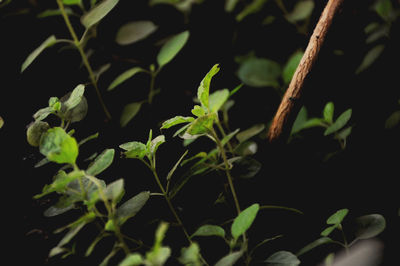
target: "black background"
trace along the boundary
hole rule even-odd
[[[384,129],[384,122],[391,113],[399,109],[399,21],[391,26],[390,38],[384,38],[378,41],[386,46],[380,57],[370,68],[358,75],[353,74],[371,45],[365,44],[364,26],[380,19],[369,7],[373,1],[346,1],[342,9],[335,19],[316,64],[304,89],[303,102],[311,115],[319,116],[326,102],[334,101],[336,115],[351,107],[354,113],[350,122],[353,126],[346,150],[325,162],[322,155],[340,147],[317,129],[306,131],[302,139],[293,141],[289,144],[269,145],[266,139],[258,139],[259,151],[254,157],[264,165],[255,178],[250,180],[237,180],[236,185],[242,208],[253,203],[288,206],[302,210],[304,215],[275,210],[266,210],[260,213],[249,234],[253,234],[252,243],[282,233],[284,237],[260,248],[256,254],[260,260],[281,249],[294,252],[317,238],[324,227],[326,218],[338,209],[349,208],[348,227],[350,232],[352,218],[376,212],[384,215],[387,221],[387,228],[378,238],[384,242],[385,249],[383,265],[394,265],[392,261],[398,248],[398,209],[399,205],[398,182],[399,127],[390,130]],[[146,141],[149,128],[158,136],[161,122],[176,115],[189,115],[199,83],[214,63],[220,63],[221,71],[213,78],[212,89],[233,88],[240,83],[235,73],[237,66],[233,56],[255,50],[258,56],[272,59],[282,63],[297,49],[306,47],[311,32],[325,4],[317,2],[310,23],[310,32],[306,35],[298,34],[295,28],[280,16],[269,26],[260,25],[265,13],[252,15],[239,24],[235,22],[233,15],[225,13],[222,1],[209,1],[193,7],[186,24],[184,15],[170,6],[148,7],[147,1],[135,1],[134,7],[127,1],[122,1],[99,25],[97,38],[88,45],[97,51],[90,60],[95,67],[112,61],[112,68],[99,79],[100,88],[114,119],[106,122],[92,87],[88,86],[85,93],[89,103],[89,114],[83,121],[74,125],[77,140],[99,131],[100,137],[88,144],[80,153],[81,160],[108,147],[117,149],[120,143],[135,140]],[[60,16],[37,20],[36,15],[48,7],[56,7],[55,1],[44,1],[40,5],[19,1],[20,6],[13,4],[1,11],[1,78],[0,114],[6,122],[0,131],[1,141],[3,195],[2,201],[7,247],[18,265],[18,261],[24,259],[35,265],[87,265],[99,263],[111,247],[106,243],[89,259],[71,257],[64,261],[56,259],[45,260],[48,252],[59,240],[62,235],[53,235],[53,230],[72,221],[74,214],[53,218],[45,218],[42,214],[53,199],[36,201],[32,199],[50,179],[59,166],[48,165],[38,169],[32,166],[42,158],[37,150],[26,143],[25,131],[35,111],[46,106],[49,97],[64,95],[80,83],[88,81],[86,70],[80,66],[79,54],[73,50],[60,50],[61,44],[46,50],[24,73],[20,74],[20,67],[27,55],[50,35],[55,34],[57,38],[69,38],[69,34]],[[149,81],[146,75],[140,75],[111,92],[104,91],[106,87],[119,73],[133,65],[117,58],[134,58],[146,65],[154,62],[159,46],[153,45],[155,41],[187,29],[190,31],[190,39],[182,51],[159,75],[157,83],[162,89],[152,105],[144,105],[138,116],[123,130],[118,126],[118,117],[125,104],[146,98]],[[212,207],[225,179],[223,175],[215,173],[193,179],[174,201],[191,233],[207,219],[232,217],[233,207]],[[245,129],[257,123],[268,123],[272,118],[281,98],[274,90],[267,88],[253,88],[245,86],[234,97],[235,105],[230,113],[231,128]],[[119,178],[125,178],[127,198],[143,190],[158,191],[149,171],[139,162],[122,159],[116,156],[114,164],[100,176],[108,183]],[[148,224],[149,220],[161,217],[172,220],[162,199],[152,198],[135,220],[126,229],[151,244],[157,222]],[[160,29],[147,40],[125,47],[118,46],[113,40],[118,27],[130,20],[152,20]],[[165,175],[185,150],[180,140],[172,137],[172,131],[165,131],[167,143],[160,147],[158,165],[161,175]],[[217,239],[198,240],[210,262],[215,262],[214,253],[220,256],[228,252],[223,242]],[[315,265],[337,247],[329,246],[317,249],[301,258],[303,265]],[[178,228],[170,228],[168,241],[185,244]],[[192,154],[212,145],[205,140],[193,145]],[[271,0],[263,12],[281,14]],[[89,243],[96,235],[88,229],[80,241]],[[20,8],[30,8],[28,13],[17,15],[9,15]],[[77,20],[73,20],[78,32],[83,31]],[[336,49],[344,50],[343,56],[333,54]]]

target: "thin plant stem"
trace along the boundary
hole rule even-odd
[[[99,90],[96,78],[92,68],[85,53],[74,29],[65,10],[62,0],[57,0],[57,3],[59,7],[61,13],[64,19],[66,25],[73,39],[73,41],[81,56],[83,62],[89,74],[91,82],[93,85],[100,103],[107,118],[107,119],[111,119],[111,115],[106,106]]]

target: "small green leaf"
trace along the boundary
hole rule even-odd
[[[141,142],[133,141],[134,142],[130,142],[122,144],[119,147],[125,150],[124,154],[126,158],[137,158],[142,159],[148,152],[147,146]]]
[[[392,4],[390,0],[380,0],[376,2],[375,6],[375,10],[380,17],[386,21],[390,21],[391,19],[391,13],[393,12],[393,8]]]
[[[158,148],[161,144],[165,143],[165,137],[164,135],[160,135],[158,136],[151,141],[150,146],[150,154],[151,152],[152,156],[154,156]]]
[[[27,142],[32,146],[37,147],[39,146],[41,137],[50,127],[48,123],[46,122],[40,121],[36,121],[32,123],[31,123],[28,128],[26,134],[27,138]],[[1,123],[2,119],[0,117],[0,125]],[[0,127],[1,129],[1,125]]]
[[[157,63],[159,64],[159,68],[170,62],[178,53],[184,46],[186,43],[189,37],[189,31],[185,31],[176,35],[175,35],[168,40],[161,48],[157,56]]]
[[[120,0],[103,0],[102,2],[91,9],[91,10],[81,17],[81,22],[87,29],[91,27],[100,21],[116,6],[119,1]]]
[[[383,44],[379,44],[368,51],[360,65],[357,69],[356,72],[357,75],[369,67],[376,61],[383,51],[385,47]]]
[[[216,114],[214,113],[210,113],[210,114],[200,117],[193,121],[186,131],[186,133],[190,134],[191,135],[195,135],[208,134],[211,129],[216,118]]]
[[[300,264],[300,260],[293,254],[291,252],[285,251],[279,251],[277,252],[276,252],[266,259],[265,261],[268,266],[295,266]]]
[[[352,128],[351,126],[348,127],[338,132],[335,137],[337,139],[344,140],[351,134]]]
[[[121,127],[125,127],[137,114],[140,110],[142,103],[143,102],[132,102],[134,103],[127,104],[123,109],[120,119],[120,123]]]
[[[59,127],[49,129],[41,138],[40,145],[39,149],[41,153],[47,157],[51,161],[59,163],[67,163],[74,164],[78,155],[79,150],[78,145],[75,139],[66,133],[63,129]]]
[[[241,64],[238,71],[238,76],[241,81],[245,84],[249,86],[256,87],[265,87],[269,86],[274,87],[278,87],[279,85],[278,79],[281,74],[281,69],[279,64],[274,61],[264,58],[257,58],[253,57],[248,59]]]
[[[332,243],[333,241],[331,238],[327,237],[322,237],[312,242],[301,249],[296,253],[296,256],[300,256],[321,245],[329,243]]]
[[[192,238],[196,236],[217,236],[223,238],[225,238],[225,232],[223,228],[219,226],[215,225],[204,225],[200,227],[191,235],[191,239]]]
[[[107,89],[109,91],[113,90],[113,89],[133,76],[138,73],[145,71],[145,70],[140,67],[134,67],[132,68],[127,70],[114,79]]]
[[[216,112],[220,110],[220,109],[227,100],[229,97],[230,93],[228,89],[224,89],[222,90],[218,90],[209,95],[209,108],[211,112]]]
[[[237,134],[240,130],[241,129],[237,129],[233,131],[228,134],[224,137],[222,138],[221,143],[222,147],[223,147]]]
[[[124,193],[124,179],[121,178],[113,182],[108,185],[107,186],[104,192],[107,199],[111,200],[115,203],[118,203],[121,199]]]
[[[125,24],[120,27],[117,32],[115,41],[120,45],[129,45],[136,42],[141,40],[144,39],[155,31],[158,27],[151,21],[133,21]]]
[[[63,102],[64,108],[65,108],[64,112],[69,110],[75,107],[79,104],[82,99],[85,89],[85,85],[81,84],[79,84],[71,93],[66,101]]]
[[[236,20],[239,22],[249,15],[255,13],[259,11],[267,1],[268,0],[252,0],[252,2],[246,6],[245,7],[236,17]]]
[[[386,226],[386,222],[384,217],[382,215],[378,214],[372,214],[368,215],[362,216],[356,219],[356,223],[357,227],[355,234],[356,238],[359,239],[368,239],[376,236],[380,234],[384,230]]]
[[[180,164],[186,155],[187,155],[188,151],[187,149],[182,156],[180,158],[169,172],[166,178],[166,180],[170,180],[173,174],[176,170],[177,168]]]
[[[352,109],[348,109],[339,116],[334,123],[325,130],[324,135],[326,136],[335,132],[343,128],[350,119],[352,114]]]
[[[198,105],[195,105],[191,111],[192,114],[198,117],[202,116],[206,114],[206,110],[204,110],[204,108]]]
[[[321,236],[326,237],[331,234],[332,231],[333,233],[334,229],[336,229],[338,226],[338,224],[336,224],[331,226],[330,226],[323,230],[320,234]]]
[[[142,192],[125,202],[118,208],[116,212],[116,216],[120,225],[124,223],[130,218],[136,215],[143,207],[146,203],[147,201],[150,197],[150,193],[149,191],[146,191]]]
[[[162,127],[159,129],[167,129],[178,124],[184,123],[188,123],[193,121],[196,119],[192,117],[174,116],[176,117],[167,120],[162,123]]]
[[[90,164],[86,172],[90,175],[95,176],[99,174],[109,167],[112,163],[114,157],[115,151],[114,149],[106,149],[98,156],[96,158],[94,162]]]
[[[108,231],[115,231],[116,228],[115,225],[114,221],[110,219],[110,220],[107,221],[104,227],[105,230]]]
[[[265,125],[263,124],[257,124],[237,134],[236,137],[240,143],[245,141],[249,139],[263,131],[265,129]]]
[[[300,62],[304,54],[304,52],[302,51],[298,51],[291,55],[284,67],[282,73],[282,77],[285,83],[285,84],[289,84]]]
[[[164,265],[164,264],[167,260],[171,254],[171,252],[170,248],[162,246],[162,242],[164,238],[169,225],[167,224],[169,223],[162,222],[157,229],[155,235],[155,240],[152,249],[148,252],[146,254],[146,260],[147,264],[152,265]]]
[[[144,261],[144,260],[141,255],[137,253],[132,253],[134,254],[130,254],[124,258],[124,260],[120,262],[118,266],[133,266],[142,265]]]
[[[73,122],[77,122],[82,120],[86,115],[88,110],[88,106],[87,101],[84,95],[83,96],[84,90],[84,85],[78,85],[73,91],[66,94],[60,100],[61,104],[60,113],[63,118],[68,121]]]
[[[327,121],[329,123],[333,123],[334,107],[334,106],[333,102],[328,102],[325,106],[323,112],[323,116],[326,122]]]
[[[57,42],[56,37],[53,35],[52,35],[49,37],[26,58],[21,67],[21,74],[45,49],[51,46]]]
[[[302,1],[298,1],[295,6],[293,10],[287,16],[286,14],[286,18],[289,22],[294,23],[304,20],[310,16],[311,15],[314,8],[314,1],[312,0],[304,0]]]
[[[198,100],[200,101],[201,105],[207,109],[209,109],[209,91],[212,78],[219,72],[220,68],[219,69],[219,64],[215,64],[206,75],[201,82],[198,88],[197,95]]]
[[[259,204],[254,204],[244,210],[235,218],[231,227],[231,232],[232,236],[236,239],[243,234],[249,229],[253,222],[259,210]]]
[[[241,249],[240,251],[236,251],[229,254],[220,259],[215,265],[216,266],[231,266],[235,265],[236,262],[242,257],[243,253],[243,252]]]
[[[303,128],[303,124],[307,121],[308,113],[307,115],[307,110],[305,106],[302,106],[292,126],[291,133],[292,134],[294,134],[298,132]]]
[[[201,261],[200,249],[198,244],[193,242],[192,242],[189,247],[186,247],[182,248],[181,253],[181,255],[178,260],[181,264],[191,266],[200,266],[204,264]]]
[[[45,119],[48,116],[53,113],[54,113],[54,109],[51,107],[44,107],[46,108],[39,109],[33,116],[33,117],[36,121],[40,121]]]
[[[336,225],[340,224],[348,213],[350,211],[347,209],[340,209],[332,215],[327,219],[326,223],[330,225]]]

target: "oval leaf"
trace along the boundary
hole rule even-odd
[[[334,123],[325,130],[324,134],[325,136],[333,133],[343,128],[350,119],[352,114],[352,109],[348,109],[339,116]]]
[[[198,88],[197,95],[198,99],[203,107],[207,108],[208,110],[209,106],[209,91],[211,80],[219,71],[220,70],[219,65],[220,64],[215,64],[206,75],[201,82]]]
[[[127,23],[120,27],[116,35],[116,42],[120,45],[128,45],[141,40],[145,38],[155,31],[158,27],[151,21],[135,21]]]
[[[56,37],[53,35],[52,35],[49,37],[38,47],[26,58],[21,67],[21,74],[45,49],[51,46],[56,43]]]
[[[385,228],[386,227],[386,223],[385,219],[382,215],[378,214],[372,214],[368,215],[362,216],[356,219],[357,229],[355,234],[357,239],[366,239],[374,237],[381,233]]]
[[[209,132],[213,125],[214,121],[216,118],[216,114],[214,113],[210,113],[210,114],[200,117],[193,121],[186,131],[186,133],[190,134],[191,135],[197,135],[206,134]]]
[[[118,203],[121,198],[124,192],[124,179],[121,178],[113,182],[108,185],[107,186],[105,190],[105,194],[107,198],[107,199],[112,200],[112,201]]]
[[[47,157],[51,161],[59,163],[67,163],[74,164],[78,155],[78,145],[75,139],[66,133],[63,128],[58,127],[49,129],[41,138],[40,145],[39,149],[41,153]]]
[[[332,225],[336,225],[340,224],[347,214],[348,214],[349,210],[347,209],[341,209],[336,212],[327,219],[326,223]]]
[[[209,96],[209,107],[211,112],[215,112],[219,111],[222,106],[226,101],[229,97],[230,93],[228,89],[222,89],[224,90],[220,90],[216,91],[210,95]]]
[[[215,265],[216,266],[233,266],[239,259],[243,255],[243,251],[235,251],[237,252],[233,252],[220,259]]]
[[[121,225],[124,223],[130,218],[136,215],[142,208],[150,197],[150,193],[149,191],[146,191],[142,192],[125,202],[117,209],[116,216],[119,223]]]
[[[280,86],[277,80],[281,73],[280,65],[277,63],[271,60],[263,58],[250,58],[243,62],[240,66],[238,72],[238,76],[243,83],[249,86],[256,87],[265,87],[269,86],[274,87]]]
[[[256,203],[241,212],[235,219],[231,227],[231,232],[232,236],[236,239],[243,234],[249,229],[255,218],[259,210],[259,204]]]
[[[85,90],[85,86],[83,84],[79,84],[69,95],[68,93],[68,97],[64,102],[61,98],[60,100],[64,106],[63,108],[65,108],[64,112],[69,110],[75,107],[79,104],[82,99]]]
[[[147,147],[144,143],[133,141],[134,142],[130,142],[122,144],[119,147],[126,150],[125,154],[124,152],[126,158],[138,158],[142,159],[147,153],[148,152]]]
[[[265,260],[268,266],[295,266],[300,264],[300,260],[293,254],[291,252],[285,251],[278,251]]]
[[[282,73],[282,77],[285,83],[285,84],[289,84],[300,62],[303,56],[304,52],[303,51],[299,51],[290,56],[283,69]]]
[[[323,112],[323,116],[325,120],[329,123],[332,123],[333,121],[334,110],[334,106],[333,102],[328,102],[325,106]]]
[[[215,225],[204,225],[202,226],[196,230],[196,232],[191,235],[191,238],[195,236],[216,236],[224,238],[225,236],[225,232],[223,228],[219,226]]]
[[[295,6],[291,13],[290,12],[287,16],[286,14],[286,19],[290,22],[294,23],[298,21],[301,21],[307,18],[311,15],[314,8],[314,1],[312,0],[304,0],[302,1],[298,1]]]
[[[162,127],[159,129],[167,129],[178,124],[184,123],[188,123],[193,121],[196,119],[192,117],[174,116],[176,117],[167,120],[162,123]]]
[[[383,44],[381,44],[372,48],[365,56],[362,62],[356,71],[356,74],[358,74],[366,69],[371,65],[373,64],[383,51],[385,47]]]
[[[95,161],[91,164],[89,166],[86,172],[90,175],[95,176],[99,174],[109,167],[112,163],[114,157],[115,151],[114,149],[105,149],[100,155],[96,157]]]
[[[116,5],[119,1],[120,0],[104,0],[99,4],[97,5],[93,8],[87,13],[81,17],[81,23],[87,28],[89,28],[97,23],[107,15]]]
[[[36,121],[29,125],[29,126],[26,133],[28,142],[31,146],[38,147],[40,143],[41,136],[50,128],[49,124],[46,122],[40,121]],[[1,119],[0,122],[1,124]]]
[[[169,39],[161,48],[157,56],[157,62],[159,65],[161,67],[170,62],[177,54],[183,47],[187,41],[189,37],[189,31],[185,31],[183,32],[178,34]]]
[[[136,74],[144,71],[145,70],[139,67],[134,67],[132,68],[127,70],[114,79],[107,89],[109,91],[113,90],[116,87],[130,78]]]
[[[135,103],[131,103],[125,106],[122,112],[120,119],[120,123],[121,127],[125,127],[129,122],[131,120],[136,116],[140,109],[142,104],[142,102],[133,102]]]

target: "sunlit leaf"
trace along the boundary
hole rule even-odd
[[[191,238],[197,236],[216,236],[220,237],[225,238],[225,231],[222,227],[215,225],[204,225],[200,227],[191,235]]]
[[[231,266],[235,265],[236,262],[242,257],[243,253],[243,252],[241,249],[240,251],[236,251],[229,254],[220,259],[215,265],[216,266]]]
[[[211,112],[216,112],[220,110],[220,109],[229,97],[230,93],[228,89],[224,89],[222,90],[218,90],[209,95],[209,107]]]
[[[214,121],[216,118],[216,114],[214,113],[210,113],[210,114],[200,117],[194,120],[185,132],[191,135],[198,135],[205,134],[209,133],[211,129],[213,126]]]
[[[284,67],[282,73],[282,77],[285,83],[285,84],[289,84],[300,62],[303,56],[304,52],[302,51],[298,51],[291,55]]]
[[[265,87],[269,86],[274,87],[279,87],[278,79],[281,73],[281,69],[279,64],[271,60],[264,58],[254,58],[256,57],[245,60],[240,66],[238,72],[238,76],[243,83],[249,86],[256,87]]]
[[[295,255],[288,251],[278,251],[273,254],[265,260],[266,265],[271,266],[295,266],[300,264],[300,261]]]
[[[78,145],[75,139],[66,133],[63,129],[59,127],[49,129],[41,138],[40,145],[39,149],[41,153],[47,157],[51,161],[59,163],[67,163],[74,164],[78,155]]]
[[[90,28],[91,27],[100,21],[116,6],[119,1],[120,0],[103,0],[101,3],[93,7],[91,10],[81,17],[81,22],[86,28]]]
[[[82,99],[85,90],[85,86],[83,84],[79,84],[71,93],[68,98],[68,99],[63,102],[63,104],[65,107],[66,111],[67,111],[77,106]]]
[[[304,0],[300,1],[297,1],[297,2],[293,10],[287,15],[286,14],[286,19],[291,22],[294,23],[298,21],[301,21],[307,18],[311,15],[314,8],[314,1],[312,0]]]
[[[236,239],[243,234],[249,229],[253,222],[259,210],[259,204],[254,204],[242,211],[234,220],[231,227],[231,232],[232,236]]]
[[[138,113],[139,112],[143,102],[132,102],[134,103],[127,104],[123,109],[120,119],[120,123],[121,127],[125,127]]]
[[[127,70],[114,79],[107,89],[109,91],[113,90],[116,87],[127,80],[128,79],[132,77],[136,74],[144,71],[145,70],[139,67],[134,67],[132,68]]]
[[[60,99],[61,105],[60,112],[63,118],[68,121],[73,122],[77,122],[82,120],[86,115],[88,110],[88,106],[87,101],[84,95],[83,96],[84,90],[84,85],[80,84],[73,91],[66,94]]]
[[[348,213],[350,211],[347,209],[340,209],[329,217],[326,221],[327,224],[331,225],[335,225],[340,224]]]
[[[134,142],[130,142],[122,144],[119,147],[126,150],[126,152],[124,152],[125,157],[128,158],[137,158],[142,159],[148,152],[147,146],[141,142],[133,141]]]
[[[327,128],[324,133],[325,136],[333,133],[343,128],[350,119],[352,114],[352,109],[348,109],[339,116],[334,123]]]
[[[154,157],[154,155],[156,152],[158,148],[161,144],[165,143],[165,137],[164,135],[160,135],[158,136],[151,141],[150,148],[150,152]]]
[[[145,191],[143,192],[142,192],[125,202],[117,209],[116,216],[119,224],[121,225],[124,223],[130,218],[136,215],[143,207],[146,203],[150,197],[150,193],[149,191]]]
[[[109,167],[112,163],[114,157],[115,151],[114,149],[106,149],[98,156],[96,158],[94,162],[90,164],[87,170],[87,174],[95,176],[99,174]]]
[[[334,110],[334,106],[333,102],[328,102],[325,106],[323,112],[323,116],[325,120],[329,123],[332,123],[333,121]]]
[[[176,117],[167,120],[162,123],[162,127],[159,129],[167,129],[178,124],[184,123],[188,123],[193,121],[196,119],[192,117],[174,116]]]
[[[38,47],[26,58],[21,67],[21,72],[23,72],[45,49],[51,46],[57,42],[56,37],[53,35],[52,35],[49,37]]]
[[[382,215],[378,214],[369,214],[371,215],[367,215],[359,217],[356,220],[357,229],[356,230],[355,235],[357,239],[368,239],[376,236],[383,232],[386,226],[386,221],[384,217]]]
[[[202,116],[206,114],[206,110],[201,106],[197,105],[195,105],[191,111],[192,114],[198,117]]]
[[[363,71],[369,67],[376,61],[383,51],[385,47],[383,44],[379,44],[368,51],[359,67],[357,68],[356,73],[357,74],[358,74]]]
[[[120,27],[117,32],[115,41],[120,45],[128,45],[136,42],[141,40],[145,38],[154,32],[158,27],[151,21],[133,21],[125,24]]]
[[[26,131],[27,141],[31,146],[38,147],[40,143],[41,136],[50,128],[50,125],[46,122],[40,121],[36,121],[32,123],[31,123]],[[2,119],[0,117],[0,125],[1,123]],[[1,125],[0,127],[1,129]]]
[[[206,75],[200,83],[197,93],[197,97],[200,102],[202,106],[208,109],[209,107],[209,93],[211,81],[213,77],[214,76],[219,72],[220,68],[219,69],[219,64],[215,64]]]
[[[168,40],[161,48],[157,56],[157,62],[159,65],[161,67],[170,62],[178,53],[184,46],[186,43],[189,37],[189,31],[185,31],[176,35],[175,35]]]

